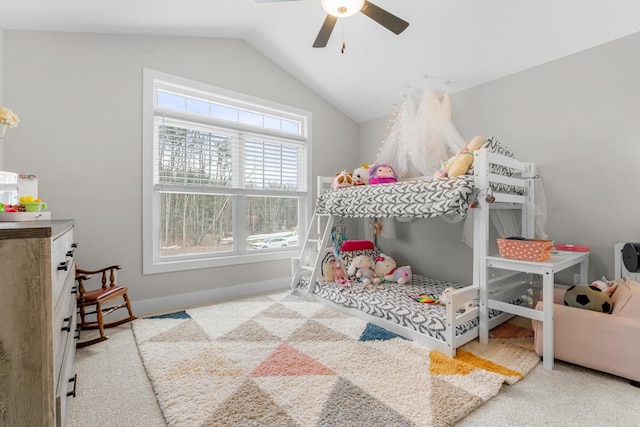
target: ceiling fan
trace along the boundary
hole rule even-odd
[[[321,48],[326,46],[333,30],[338,18],[350,16],[360,12],[372,19],[392,32],[396,34],[402,33],[409,25],[409,23],[374,4],[366,0],[321,0],[321,4],[327,15],[317,36],[313,45],[314,48]],[[300,1],[298,0],[254,0],[259,3],[290,1]]]

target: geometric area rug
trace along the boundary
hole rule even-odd
[[[491,339],[489,345],[476,345],[473,341],[458,350],[456,359],[452,359],[419,343],[405,339],[356,317],[292,295],[288,291],[235,300],[137,320],[132,327],[142,360],[168,426],[218,426],[449,426],[459,421],[498,393],[503,384],[513,384],[534,368],[540,359],[525,345],[513,345],[506,339]]]

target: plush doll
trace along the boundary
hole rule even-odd
[[[337,257],[334,263],[334,264],[334,266],[333,277],[335,282],[344,283],[348,280],[348,278],[341,264],[341,262]]]
[[[392,167],[388,164],[384,163],[377,163],[369,168],[369,183],[371,184],[392,183],[397,181],[397,176],[395,172]]]
[[[354,169],[353,174],[353,181],[355,186],[362,185],[369,185],[369,166],[363,163],[361,167]]]
[[[369,285],[374,276],[374,271],[375,263],[373,259],[368,256],[364,255],[359,255],[354,258],[349,267],[347,272],[350,277],[357,277],[360,281],[366,285]]]
[[[334,276],[335,262],[333,260],[329,261],[323,262],[322,267],[322,271],[323,279],[327,282],[333,282],[334,280]]]
[[[391,257],[381,252],[376,258],[375,262],[374,273],[375,277],[374,281],[375,285],[392,277],[387,277],[396,269],[397,265],[395,260]]]
[[[469,170],[474,160],[474,151],[480,148],[485,144],[486,140],[483,136],[475,136],[457,156],[448,162],[447,172],[447,176],[452,177],[466,174]]]
[[[353,186],[353,179],[351,175],[345,169],[343,171],[337,174],[332,183],[331,187],[334,191],[340,188],[349,187]]]
[[[377,256],[374,269],[374,275],[373,283],[378,284],[384,282],[394,282],[402,285],[411,282],[412,273],[411,272],[411,268],[408,266],[397,267],[396,261],[391,257],[383,253]]]

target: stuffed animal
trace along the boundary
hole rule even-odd
[[[406,284],[410,284],[412,279],[412,274],[410,266],[402,266],[395,269],[392,274],[392,281],[402,285]]]
[[[382,281],[386,280],[387,276],[392,274],[392,272],[396,269],[397,265],[395,260],[391,257],[381,252],[375,259],[375,265],[374,270],[375,278],[374,283],[379,283]]]
[[[377,163],[369,168],[369,183],[371,184],[392,183],[397,181],[397,176],[395,172],[392,167],[388,164],[384,163]]]
[[[397,267],[396,261],[391,257],[383,253],[377,256],[374,269],[374,276],[373,283],[378,284],[384,282],[394,282],[402,285],[411,282],[412,273],[411,272],[411,268],[408,266]]]
[[[352,177],[353,177],[353,181],[355,186],[362,185],[369,185],[369,166],[363,163],[361,167],[354,169]]]
[[[333,277],[335,282],[345,283],[348,279],[340,260],[336,258],[334,265]]]
[[[371,281],[374,277],[374,272],[375,264],[374,260],[370,257],[365,255],[359,255],[354,258],[349,267],[347,272],[350,277],[354,277],[354,276],[366,285],[371,284]]]
[[[608,281],[604,275],[601,279],[594,282],[590,285],[596,287],[607,294],[610,297],[616,289],[618,285],[616,281]]]
[[[445,288],[439,297],[440,304],[445,305],[449,301],[451,297],[451,293],[452,293],[454,289],[450,287],[446,288],[446,290]]]
[[[353,179],[351,175],[345,170],[344,170],[336,175],[331,185],[332,190],[336,190],[340,188],[349,187],[353,186]]]
[[[469,170],[474,160],[474,151],[480,148],[485,144],[486,140],[483,136],[475,136],[456,157],[449,161],[446,173],[448,177],[453,177],[466,174]]]

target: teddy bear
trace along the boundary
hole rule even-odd
[[[360,281],[366,285],[369,285],[374,277],[374,272],[375,264],[374,260],[370,257],[365,255],[357,255],[352,261],[348,268],[347,272],[350,278],[356,276]]]

